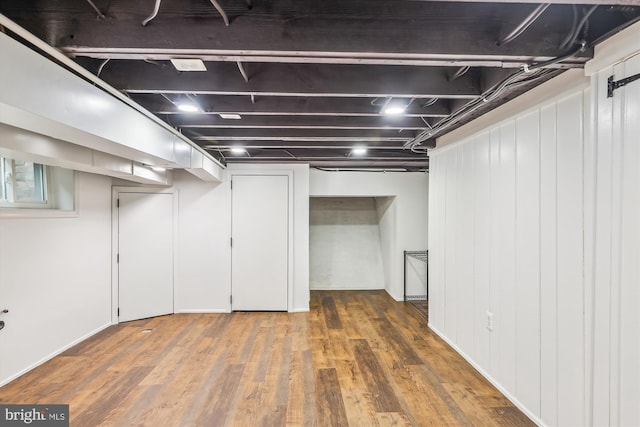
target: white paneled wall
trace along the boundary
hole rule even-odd
[[[429,236],[430,262],[430,326],[459,350],[533,418],[547,425],[583,425],[585,421],[585,311],[583,233],[584,224],[583,181],[583,152],[585,119],[588,113],[588,89],[580,88],[495,125],[463,141],[431,152]]]
[[[595,185],[593,194],[594,226],[587,235],[593,250],[587,261],[586,276],[593,285],[592,307],[589,312],[592,337],[593,378],[588,398],[593,425],[640,426],[640,186],[640,82],[637,81],[615,91],[613,97],[607,97],[607,79],[611,76],[618,80],[640,73],[640,53],[623,62],[600,70],[592,79],[593,102],[595,106],[595,143],[589,146],[589,173]],[[636,33],[640,35],[640,26]]]

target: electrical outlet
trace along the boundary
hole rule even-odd
[[[487,329],[492,332],[493,330],[493,313],[489,311],[486,311],[487,319]]]

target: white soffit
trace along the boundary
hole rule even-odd
[[[595,47],[594,58],[585,64],[585,75],[591,76],[597,73],[602,69],[623,61],[630,57],[640,53],[640,22],[637,22],[626,29],[616,34]]]

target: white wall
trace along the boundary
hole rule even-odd
[[[584,425],[585,343],[583,256],[583,153],[585,120],[589,113],[588,90],[585,79],[583,89],[570,91],[540,105],[502,121],[460,142],[430,153],[431,194],[430,205],[430,326],[451,343],[497,384],[533,418],[547,425]],[[488,330],[487,310],[493,313],[493,331]]]
[[[388,219],[381,218],[380,224],[382,237],[382,252],[389,254],[389,281],[384,285],[390,295],[397,300],[403,299],[403,250],[427,250],[428,189],[430,177],[424,173],[387,173],[365,172],[333,172],[310,170],[310,193],[311,197],[320,196],[349,197],[369,196],[374,197],[388,197],[395,196],[394,204],[396,208],[378,209],[382,216],[391,215]],[[394,217],[396,221],[389,221]],[[394,230],[389,230],[390,225]]]
[[[77,205],[78,213],[77,217],[0,219],[0,301],[9,312],[0,316],[7,324],[0,334],[0,385],[58,353],[72,344],[111,324],[111,249],[111,178],[77,172],[78,191]]]
[[[230,179],[233,172],[248,171],[256,172],[277,170],[293,171],[294,178],[293,187],[294,198],[293,305],[289,311],[309,311],[309,238],[308,165],[260,165],[244,164],[231,166],[225,171],[223,183],[204,182],[184,171],[174,171],[173,184],[170,188],[176,192],[178,203],[178,224],[176,280],[174,284],[174,304],[176,312],[229,312],[231,308],[229,297],[232,291],[231,270],[231,202]]]
[[[389,197],[375,197],[375,204],[378,221],[378,225],[380,236],[380,241],[385,288],[390,290],[392,265],[396,263],[394,254],[397,243],[396,228],[396,209],[395,196]]]
[[[596,57],[586,65],[588,87],[576,88],[584,79],[573,70],[439,140],[439,149],[431,153],[431,197],[430,228],[431,284],[430,325],[487,376],[535,420],[544,425],[640,426],[640,249],[640,149],[640,82],[634,82],[607,97],[607,79],[619,80],[640,73],[640,22],[596,47]],[[494,332],[488,332],[486,310],[494,312]]]
[[[230,311],[229,298],[231,290],[231,282],[230,219],[229,186],[221,183],[204,182],[183,171],[174,171],[174,187],[177,191],[178,206],[177,275],[177,282],[174,287],[174,303],[176,312],[226,312]]]
[[[640,148],[640,80],[615,91],[613,97],[607,97],[607,79],[612,75],[616,81],[640,73],[640,23],[631,28],[607,41],[596,50],[596,57],[589,65],[587,71],[592,77],[592,89],[594,112],[592,121],[594,138],[585,151],[585,165],[588,188],[586,206],[591,210],[585,235],[587,244],[585,276],[587,281],[589,340],[590,382],[586,398],[590,409],[587,414],[588,421],[595,425],[640,426],[640,269]]]
[[[370,197],[339,197],[315,197],[310,199],[310,289],[384,289],[384,270],[381,252],[381,239],[375,199]]]
[[[280,171],[293,173],[293,306],[289,307],[289,311],[308,311],[310,295],[309,290],[309,166],[305,164],[231,164],[227,170],[227,178],[237,172],[249,171],[254,172],[267,172]],[[229,186],[229,180],[225,178],[225,185]],[[230,192],[227,203],[231,204]]]

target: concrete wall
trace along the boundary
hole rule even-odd
[[[381,251],[381,237],[375,199],[370,197],[350,198],[316,197],[310,199],[310,289],[384,289],[385,280]]]
[[[422,173],[387,173],[365,172],[330,172],[311,170],[310,175],[310,196],[357,197],[363,196],[376,197],[394,197],[394,201],[387,207],[380,205],[377,209],[380,218],[381,250],[384,255],[383,264],[388,267],[385,273],[385,288],[393,298],[400,301],[403,297],[403,250],[427,250],[428,187],[429,175]]]

